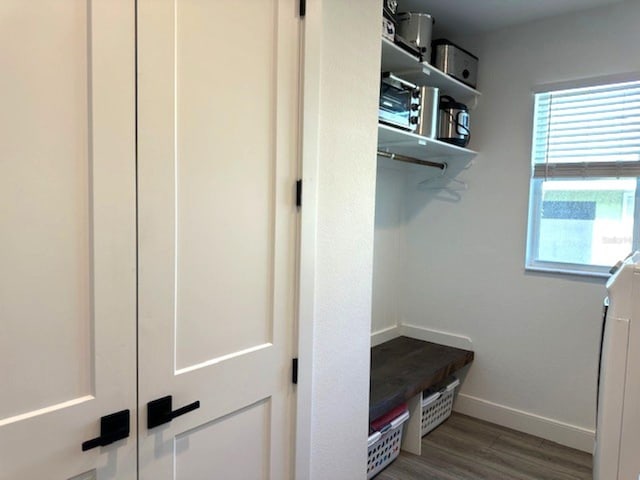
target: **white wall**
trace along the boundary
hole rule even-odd
[[[399,262],[404,265],[400,322],[470,336],[477,356],[465,381],[457,406],[459,410],[590,451],[595,421],[596,381],[604,280],[524,272],[524,260],[530,166],[530,141],[532,118],[532,87],[539,84],[640,71],[640,55],[636,52],[640,41],[640,2],[629,2],[515,27],[463,43],[480,57],[479,89],[483,92],[478,108],[472,114],[472,148],[481,152],[473,168],[458,175],[471,185],[456,204],[433,199],[433,194],[414,188],[423,177],[411,173],[408,184],[402,237],[406,239],[399,252]]]
[[[390,339],[396,334],[395,330],[400,320],[400,300],[402,296],[400,289],[400,285],[403,268],[403,259],[399,255],[404,243],[404,214],[406,183],[405,166],[390,160],[380,158],[377,173],[375,223],[375,247],[373,279],[372,331],[373,335],[372,342],[376,343]]]
[[[376,157],[377,95],[379,84],[381,2],[377,0],[346,2],[342,0],[317,0],[307,2],[307,17],[305,21],[305,51],[303,161],[303,191],[301,259],[300,376],[299,390],[298,442],[303,445],[298,453],[297,479],[352,480],[366,477],[372,277]],[[305,413],[309,401],[312,410]],[[305,462],[311,466],[303,470]]]

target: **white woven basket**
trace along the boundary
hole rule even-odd
[[[422,436],[427,434],[447,419],[451,415],[456,387],[461,383],[455,376],[450,383],[442,390],[424,397],[425,392],[423,392],[422,407],[421,430]]]
[[[392,421],[389,428],[381,432],[375,432],[369,437],[368,446],[367,480],[370,479],[390,464],[399,455],[403,429],[404,424],[409,417],[409,412],[407,411]]]

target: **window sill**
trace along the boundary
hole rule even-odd
[[[598,272],[582,270],[575,270],[570,268],[554,267],[532,266],[525,266],[525,271],[557,274],[564,275],[568,275],[586,277],[607,279],[612,275],[607,272]]]

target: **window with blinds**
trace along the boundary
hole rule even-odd
[[[534,118],[532,141],[532,173],[526,267],[532,269],[595,274],[607,274],[610,267],[638,246],[640,222],[638,218],[638,178],[640,174],[640,82],[629,82],[535,93]]]

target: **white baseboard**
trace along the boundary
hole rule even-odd
[[[371,336],[371,346],[374,347],[382,343],[386,342],[395,338],[401,335],[399,326],[395,325],[372,333]]]
[[[455,411],[499,425],[536,436],[589,453],[593,453],[595,431],[526,412],[461,393],[457,397],[454,406]]]
[[[400,336],[405,336],[444,345],[468,350],[472,350],[473,344],[469,337],[442,331],[412,325],[402,324],[385,328],[372,333],[371,336],[371,347],[375,346]]]
[[[472,340],[468,337],[452,333],[420,327],[412,325],[402,324],[399,328],[399,335],[401,335],[452,347],[468,350],[473,350],[473,345]]]

